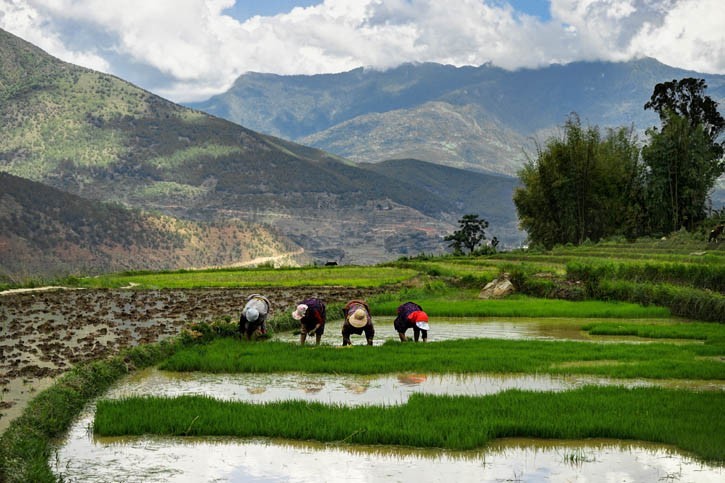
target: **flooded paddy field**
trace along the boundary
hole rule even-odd
[[[111,399],[133,396],[162,396],[203,395],[219,399],[260,403],[292,399],[353,406],[366,404],[387,405],[405,403],[410,395],[416,393],[447,395],[485,396],[511,389],[537,391],[562,391],[575,389],[587,385],[598,385],[632,387],[660,387],[707,391],[725,391],[725,381],[618,379],[590,376],[563,376],[519,374],[440,374],[406,373],[387,375],[318,374],[298,373],[239,374],[179,373],[148,369],[127,377],[114,386],[104,397]]]
[[[432,342],[457,339],[480,338],[515,340],[566,340],[599,342],[668,343],[701,344],[701,341],[689,339],[655,339],[631,336],[608,336],[592,335],[580,328],[584,324],[595,322],[611,322],[615,320],[632,323],[640,322],[648,324],[671,324],[674,320],[666,319],[610,319],[576,318],[478,317],[431,317],[428,341]],[[375,334],[374,346],[382,344],[387,340],[400,340],[393,326],[394,317],[388,316],[374,316]],[[321,343],[332,345],[342,345],[341,329],[343,320],[329,320],[325,326],[325,330]],[[295,331],[276,334],[274,339],[289,342],[299,342],[299,334]],[[366,341],[364,336],[351,335],[352,345],[365,345]],[[405,335],[412,339],[414,333],[410,328]],[[307,345],[312,342],[308,338]]]
[[[187,322],[210,321],[227,316],[237,320],[245,298],[248,294],[260,291],[260,287],[239,289],[111,290],[28,290],[0,293],[0,433],[6,429],[11,420],[19,416],[30,399],[53,383],[55,377],[69,369],[76,363],[98,359],[113,354],[126,347],[155,342],[177,335]],[[353,298],[365,298],[375,293],[377,289],[360,289],[325,287],[313,288],[264,288],[264,292],[269,294],[273,311],[284,311],[311,293],[322,298],[341,301]]]
[[[478,451],[457,452],[444,450],[299,442],[262,439],[141,437],[101,438],[93,436],[92,427],[95,408],[92,403],[76,421],[65,438],[58,442],[51,463],[54,472],[66,481],[242,481],[246,482],[287,481],[441,481],[450,477],[460,481],[542,481],[632,482],[647,481],[720,482],[725,475],[725,468],[700,462],[675,449],[641,442],[601,441],[500,440]],[[412,393],[486,395],[516,388],[537,391],[564,391],[591,384],[633,387],[653,385],[700,390],[725,391],[724,382],[625,380],[580,376],[475,374],[459,375],[410,373],[376,376],[289,373],[277,374],[227,374],[177,373],[148,369],[127,377],[112,387],[103,397],[112,399],[138,395],[173,396],[197,394],[222,399],[260,403],[293,399],[352,406],[368,404],[404,404]]]
[[[357,446],[261,439],[128,437],[124,438],[95,438],[90,430],[94,411],[92,405],[77,420],[51,460],[53,471],[66,482],[103,482],[114,481],[137,482],[193,482],[227,481],[231,482],[312,481],[391,482],[466,481],[489,482],[519,481],[536,482],[636,482],[653,481],[705,483],[724,481],[725,468],[704,464],[671,448],[644,443],[597,440],[576,441],[526,440],[500,440],[478,451],[457,452],[431,449],[417,449],[383,446]]]

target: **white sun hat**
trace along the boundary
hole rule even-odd
[[[259,312],[257,309],[253,308],[249,308],[246,312],[245,316],[248,322],[255,322],[259,317]]]
[[[296,310],[291,313],[292,317],[296,320],[300,320],[305,316],[307,309],[308,311],[308,306],[305,304],[299,304],[296,309]]]

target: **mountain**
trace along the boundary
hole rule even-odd
[[[725,99],[725,76],[703,74],[670,67],[648,58],[626,62],[580,62],[543,68],[508,71],[489,65],[477,67],[457,67],[429,63],[404,65],[384,71],[357,69],[346,73],[305,76],[286,76],[252,73],[241,75],[227,92],[190,106],[244,125],[252,129],[297,141],[360,162],[378,162],[386,159],[411,158],[474,170],[514,174],[526,160],[526,154],[535,155],[537,143],[541,145],[575,111],[584,123],[604,127],[634,126],[639,132],[660,122],[654,113],[643,109],[657,83],[685,77],[705,78],[708,85],[708,94],[721,104]]]
[[[518,230],[516,210],[512,199],[514,190],[519,184],[518,178],[505,175],[472,172],[468,170],[449,167],[413,159],[401,159],[372,163],[362,163],[361,167],[385,176],[406,180],[410,184],[454,203],[456,213],[478,213],[491,224],[486,233],[488,238],[495,236],[500,240],[515,240],[521,242],[523,238]]]
[[[238,222],[220,224],[178,220],[167,216],[151,214],[124,208],[116,204],[94,202],[33,181],[0,172],[0,282],[20,282],[38,278],[51,278],[74,274],[90,275],[114,271],[148,269],[173,269],[194,267],[244,265],[262,257],[294,259],[300,251],[299,247],[267,229]]]
[[[397,234],[414,234],[411,253],[440,251],[446,247],[441,238],[456,228],[457,205],[443,197],[390,176],[358,167],[355,163],[320,150],[256,132],[226,120],[170,102],[115,77],[65,63],[7,32],[0,31],[0,120],[4,132],[0,140],[0,171],[34,181],[92,201],[108,202],[189,221],[220,224],[244,222],[282,235],[276,243],[284,246],[290,239],[304,249],[303,257],[318,262],[332,259],[349,263],[370,263],[392,259],[400,252],[386,249],[386,239]]]

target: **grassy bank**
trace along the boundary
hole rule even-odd
[[[154,365],[174,352],[179,346],[169,343],[162,343],[129,349],[124,355],[114,357],[108,360],[79,365],[65,374],[50,388],[42,392],[31,401],[21,416],[12,422],[0,438],[0,481],[9,483],[46,482],[55,482],[56,478],[48,464],[51,453],[50,441],[65,432],[84,405],[105,392],[111,384],[135,368],[141,368]]]
[[[396,406],[345,407],[293,401],[257,405],[239,402],[227,402],[205,397],[156,398],[152,397],[99,401],[94,424],[94,433],[106,436],[154,434],[180,436],[228,436],[247,437],[258,436],[345,443],[399,445],[463,450],[478,448],[497,438],[512,437],[552,438],[559,439],[609,438],[646,441],[675,445],[704,459],[716,462],[725,462],[725,397],[722,393],[703,393],[647,388],[635,389],[587,387],[562,393],[547,393],[513,390],[490,396],[479,397],[412,395],[407,404]]]
[[[725,356],[725,344],[721,343],[679,345],[654,343],[646,344],[567,342],[485,339],[455,340],[424,344],[389,342],[379,347],[354,346],[345,348],[336,346],[307,347],[277,342],[258,344],[247,343],[232,339],[218,339],[207,345],[183,348],[159,366],[166,371],[197,371],[215,373],[257,373],[286,372],[378,374],[423,370],[430,373],[475,373],[479,372],[506,373],[589,374],[620,378],[636,378],[725,380],[725,365],[715,358]]]

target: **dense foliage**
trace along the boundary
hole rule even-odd
[[[706,87],[704,81],[690,78],[657,85],[651,99],[644,107],[660,114],[662,129],[653,128],[647,131],[649,143],[640,150],[631,128],[610,129],[603,137],[598,127],[583,128],[577,116],[573,115],[566,121],[562,138],[551,138],[535,159],[529,161],[519,173],[523,186],[515,191],[514,200],[519,216],[521,227],[527,231],[531,242],[549,248],[560,243],[582,244],[585,240],[597,241],[610,236],[623,235],[630,238],[645,235],[664,235],[683,228],[693,231],[706,219],[708,197],[717,179],[725,170],[725,159],[718,138],[725,127],[725,122],[717,110],[717,103],[703,93]]]
[[[603,136],[597,127],[583,128],[577,116],[572,116],[566,121],[563,138],[550,138],[546,147],[539,151],[537,159],[529,161],[519,174],[523,185],[515,191],[514,202],[518,211],[521,227],[526,230],[531,240],[550,248],[557,243],[569,243],[580,244],[588,239],[594,241],[610,235],[632,235],[636,228],[640,212],[636,203],[630,202],[639,196],[637,181],[641,175],[636,140],[631,129],[610,130]]]

